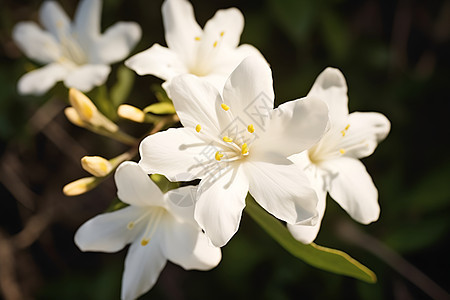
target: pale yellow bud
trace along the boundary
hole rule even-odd
[[[82,194],[87,192],[96,187],[100,181],[95,177],[85,177],[72,182],[64,186],[63,191],[63,193],[67,196],[74,196]]]
[[[126,119],[139,123],[143,123],[145,120],[145,114],[143,111],[136,107],[127,104],[123,104],[118,107],[118,111],[117,112],[120,117]]]
[[[69,121],[75,125],[80,127],[84,127],[85,123],[84,122],[80,117],[76,110],[72,107],[66,107],[64,111],[65,115]]]
[[[97,112],[97,109],[93,102],[85,95],[79,91],[73,88],[69,88],[69,100],[72,106],[77,112],[80,118],[84,121],[89,122],[94,116]]]
[[[102,177],[106,176],[110,173],[113,168],[110,162],[104,158],[99,156],[86,156],[81,159],[81,164],[84,170],[97,177]]]

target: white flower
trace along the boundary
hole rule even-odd
[[[46,93],[57,81],[64,81],[64,85],[86,92],[105,82],[110,71],[110,64],[124,59],[141,37],[141,29],[135,22],[119,22],[108,29],[104,34],[100,33],[101,0],[82,0],[78,7],[72,23],[57,1],[45,1],[42,5],[39,12],[40,20],[45,30],[41,29],[35,22],[20,22],[14,27],[13,38],[21,50],[31,59],[46,66],[30,72],[21,77],[18,83],[18,89],[21,94],[31,94],[40,95]]]
[[[315,146],[302,153],[294,155],[289,158],[303,169],[314,186],[319,196],[319,221],[315,226],[287,225],[290,231],[297,240],[306,243],[310,243],[316,238],[325,209],[327,192],[352,218],[361,223],[366,224],[378,220],[380,209],[378,203],[378,192],[370,176],[363,165],[359,160],[372,154],[378,143],[386,137],[390,129],[390,122],[383,114],[372,112],[354,112],[349,115],[348,108],[347,86],[344,76],[339,70],[332,68],[327,68],[317,78],[308,96],[315,96],[325,101],[329,107],[330,129]]]
[[[82,251],[91,251],[114,252],[121,250],[126,244],[131,243],[125,262],[125,268],[122,280],[121,299],[135,299],[152,288],[156,281],[167,260],[179,265],[186,269],[208,270],[216,266],[221,258],[220,249],[212,246],[209,240],[200,229],[193,219],[193,202],[192,193],[196,191],[191,187],[185,187],[173,190],[163,194],[138,165],[132,162],[124,162],[118,168],[115,175],[115,179],[118,190],[118,197],[130,206],[119,210],[99,215],[88,221],[80,227],[75,236],[75,242]]]
[[[234,8],[219,10],[206,24],[203,30],[196,22],[192,6],[187,0],[166,0],[162,6],[162,13],[165,31],[165,37],[168,48],[155,44],[150,48],[128,59],[125,64],[140,75],[150,74],[167,81],[181,74],[192,74],[203,78],[213,84],[221,92],[225,82],[231,73],[244,58],[250,55],[262,56],[258,50],[252,46],[245,44],[238,47],[240,38],[244,25],[244,17],[238,9]]]
[[[316,216],[317,197],[302,170],[286,158],[291,155],[307,149],[316,143],[324,133],[328,120],[328,111],[325,103],[311,97],[288,102],[273,110],[274,96],[271,71],[265,61],[257,57],[248,57],[235,69],[225,84],[222,96],[211,84],[191,75],[182,75],[174,79],[167,87],[181,121],[185,128],[172,129],[152,135],[143,140],[140,146],[141,161],[139,163],[147,172],[162,174],[174,181],[201,178],[195,208],[195,219],[210,238],[214,245],[223,247],[238,229],[248,191],[262,207],[278,218],[292,224],[311,224]]]

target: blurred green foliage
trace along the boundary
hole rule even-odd
[[[450,1],[380,1],[332,0],[310,1],[288,0],[216,1],[192,0],[197,18],[202,26],[219,8],[236,6],[244,13],[246,24],[241,42],[254,44],[261,51],[272,66],[277,104],[306,95],[317,75],[327,66],[337,67],[343,71],[348,83],[350,111],[379,111],[392,121],[391,133],[372,156],[363,160],[378,189],[382,213],[379,221],[368,226],[355,225],[392,247],[442,286],[449,291],[450,175],[450,127],[449,122],[450,102],[448,90],[450,75]],[[209,272],[186,271],[169,263],[154,289],[141,299],[299,299],[423,299],[427,296],[370,253],[344,242],[333,229],[340,219],[351,219],[334,203],[328,200],[328,207],[317,244],[344,250],[376,272],[379,283],[372,285],[315,269],[286,252],[246,215],[236,236],[223,249],[223,260],[217,268]],[[92,216],[107,208],[92,204],[103,195],[95,194],[83,196],[87,212],[70,223],[57,223],[50,230],[55,237],[51,250],[38,243],[29,252],[42,277],[40,286],[34,288],[38,299],[118,299],[125,251],[115,254],[81,253],[71,241],[76,228]],[[19,52],[11,39],[11,31],[14,24],[22,20],[36,19],[40,1],[34,0],[22,1],[2,0],[0,40],[0,136],[2,153],[10,143],[20,141],[41,159],[38,164],[48,168],[54,167],[52,150],[40,143],[33,146],[32,131],[27,122],[36,110],[53,97],[66,102],[67,92],[60,83],[42,98],[17,96],[15,86],[18,78],[29,69],[36,67]],[[154,43],[165,45],[160,9],[162,1],[135,0],[131,1],[104,1],[102,23],[103,29],[119,20],[134,20],[142,26],[143,38],[133,53],[143,51]],[[148,76],[130,78],[130,73],[119,64],[113,67],[107,86],[112,87],[119,78],[133,86],[128,100],[123,97],[127,92],[115,93],[114,104],[127,103],[143,108],[157,101],[150,85],[162,83],[159,79]],[[17,231],[15,218],[19,216],[14,198],[2,187],[2,201],[6,202],[0,213],[1,227],[10,232]],[[107,153],[104,140],[97,141],[96,136],[71,129],[94,152],[95,145]],[[73,12],[78,1],[62,0],[62,4],[68,12]],[[37,193],[47,183],[44,176],[33,181]],[[70,164],[71,175],[64,178],[70,181],[77,172],[75,164]],[[127,89],[125,84],[114,89]]]

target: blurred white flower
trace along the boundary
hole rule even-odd
[[[110,65],[127,57],[131,50],[140,39],[141,31],[139,25],[133,22],[119,22],[107,29],[104,34],[100,34],[101,0],[82,0],[77,9],[73,23],[58,3],[53,1],[45,1],[42,5],[39,12],[40,20],[45,30],[41,29],[35,22],[20,22],[13,28],[13,38],[21,50],[31,59],[46,65],[22,76],[18,83],[18,91],[22,94],[28,94],[41,95],[48,91],[57,82],[62,80],[67,87],[72,87],[85,92],[89,91],[94,87],[103,84],[106,80],[110,72]]]
[[[194,220],[193,195],[195,188],[191,187],[185,187],[173,190],[163,194],[142,169],[135,162],[124,162],[118,168],[115,175],[115,179],[118,190],[118,197],[130,206],[113,212],[101,214],[88,221],[80,227],[75,236],[75,242],[82,251],[91,251],[114,252],[121,250],[126,244],[131,243],[126,257],[123,277],[121,299],[135,299],[152,288],[156,281],[167,260],[179,265],[186,269],[208,270],[216,266],[221,260],[221,250],[213,246]]]
[[[352,218],[361,223],[366,224],[378,220],[380,209],[378,202],[378,192],[370,176],[363,165],[359,160],[372,154],[378,143],[386,137],[390,129],[390,122],[383,114],[372,112],[354,112],[349,115],[348,106],[347,85],[343,75],[338,69],[327,68],[317,78],[308,96],[315,96],[326,102],[329,108],[330,128],[318,143],[308,150],[302,153],[294,155],[288,158],[304,169],[316,189],[319,199],[318,207],[319,213],[319,222],[314,226],[288,225],[290,231],[296,239],[304,243],[310,243],[316,238],[325,209],[327,192]]]
[[[152,135],[143,140],[140,147],[141,160],[139,164],[149,173],[160,173],[174,181],[201,178],[195,208],[195,219],[210,238],[214,245],[223,247],[238,229],[248,191],[261,206],[276,217],[291,224],[312,224],[316,215],[317,196],[300,168],[286,158],[291,155],[309,148],[321,139],[328,122],[328,111],[325,103],[312,97],[303,98],[280,105],[277,109],[273,109],[274,99],[271,70],[265,61],[258,57],[248,57],[232,72],[223,89],[223,96],[209,83],[191,75],[182,75],[172,80],[167,88],[184,128],[172,129]]]
[[[238,46],[240,38],[244,25],[244,17],[238,9],[233,8],[218,10],[214,16],[208,21],[203,30],[196,22],[192,5],[187,0],[166,0],[162,6],[162,13],[165,31],[165,37],[168,48],[155,44],[150,48],[128,59],[125,64],[140,75],[151,74],[169,82],[175,76],[182,74],[192,74],[202,78],[213,84],[219,91],[223,90],[224,83],[231,73],[244,58],[250,55],[262,56],[256,48],[247,44]]]

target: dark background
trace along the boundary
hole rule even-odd
[[[276,243],[245,214],[239,232],[223,249],[223,260],[217,268],[209,272],[187,271],[169,263],[155,286],[143,299],[363,299],[430,299],[421,289],[393,269],[402,268],[402,262],[383,251],[384,245],[401,255],[446,290],[450,290],[449,256],[450,208],[449,96],[450,74],[450,1],[354,1],[334,0],[310,1],[282,0],[234,1],[194,1],[194,10],[201,27],[219,8],[238,7],[243,13],[247,22],[240,42],[254,44],[272,66],[277,104],[306,95],[318,74],[328,66],[340,68],[348,81],[350,111],[377,111],[386,115],[392,123],[391,133],[372,156],[363,160],[379,191],[381,218],[367,227],[357,224],[332,201],[328,201],[328,208],[316,243],[343,250],[373,270],[378,276],[377,284],[369,284],[316,269],[293,257]],[[62,111],[67,102],[67,91],[60,83],[43,97],[19,96],[15,90],[18,77],[37,66],[18,50],[11,38],[12,27],[19,21],[36,20],[40,1],[1,0],[0,27],[0,286],[4,299],[119,299],[125,250],[115,254],[81,253],[73,242],[73,234],[83,222],[106,209],[115,197],[116,189],[111,178],[96,189],[82,196],[66,197],[60,192],[65,184],[88,174],[81,169],[79,161],[83,155],[100,155],[110,158],[126,150],[124,146],[72,125],[66,120]],[[131,1],[111,0],[103,4],[102,29],[120,20],[137,21],[143,29],[143,37],[133,54],[146,49],[156,42],[165,45],[160,8],[162,1],[135,0]],[[126,102],[143,108],[156,100],[150,86],[162,82],[151,76],[136,76],[134,88]],[[124,130],[138,135],[149,128],[120,120]],[[363,232],[362,236],[351,235],[351,242],[345,239],[347,224]],[[61,5],[72,16],[78,1],[62,0]],[[108,82],[109,87],[115,82],[115,71],[120,64],[115,65]],[[422,284],[427,282],[413,272],[407,275]],[[382,259],[372,253],[381,251]]]

